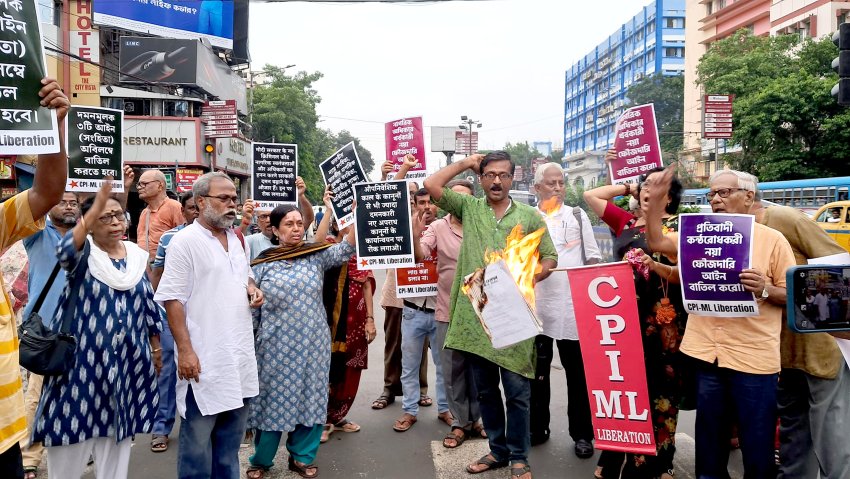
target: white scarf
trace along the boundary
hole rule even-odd
[[[90,254],[88,260],[88,267],[92,276],[112,288],[117,290],[126,291],[136,286],[146,271],[149,254],[132,242],[122,241],[126,251],[126,265],[123,272],[115,266],[106,252],[94,243],[90,235],[86,238],[90,246]]]

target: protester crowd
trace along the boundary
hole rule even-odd
[[[177,472],[179,478],[239,478],[238,449],[248,436],[254,442],[246,477],[260,479],[271,469],[285,433],[289,469],[302,477],[317,477],[319,448],[334,432],[355,433],[361,429],[348,415],[368,363],[368,345],[376,338],[375,295],[385,313],[384,388],[370,407],[381,411],[401,396],[402,414],[391,427],[402,434],[436,401],[437,418],[447,425],[444,448],[459,448],[469,439],[487,439],[490,452],[465,468],[468,475],[506,467],[512,479],[531,479],[529,449],[550,439],[550,414],[567,414],[576,457],[594,456],[593,404],[589,401],[583,359],[567,275],[554,269],[598,264],[603,260],[587,212],[564,203],[564,172],[556,162],[538,166],[533,179],[538,207],[515,202],[509,195],[515,166],[507,152],[473,155],[435,172],[421,185],[409,180],[415,260],[437,263],[437,294],[428,297],[398,298],[392,269],[379,294],[372,272],[357,267],[355,227],[337,230],[330,187],[324,194],[325,211],[315,216],[302,179],[296,181],[299,203],[263,210],[247,199],[242,207],[235,185],[224,172],[206,173],[178,201],[168,197],[164,175],[155,169],[143,172],[135,184],[146,206],[136,227],[137,244],[127,241],[126,195],[111,195],[111,181],[86,201],[65,189],[66,161],[63,152],[41,156],[33,187],[1,204],[0,245],[5,249],[22,239],[29,261],[24,319],[35,313],[54,332],[63,328],[78,341],[71,368],[43,377],[29,372],[25,400],[20,373],[13,305],[4,287],[0,308],[0,476],[35,478],[45,450],[51,477],[78,479],[92,457],[98,478],[127,478],[133,436],[150,432],[152,452],[167,451],[176,416],[181,416]],[[656,454],[604,451],[598,456],[597,478],[672,478],[678,411],[696,408],[696,476],[703,478],[725,478],[731,439],[738,437],[747,478],[850,478],[850,445],[842,435],[850,419],[850,374],[832,335],[795,333],[783,326],[787,268],[844,251],[812,221],[793,208],[760,204],[757,178],[745,172],[721,169],[711,176],[708,196],[713,212],[754,215],[752,267],[742,270],[739,283],[759,300],[758,316],[720,318],[685,312],[679,283],[677,231],[682,187],[671,168],[648,171],[639,183],[603,186],[584,192],[588,206],[612,231],[615,258],[632,266]],[[527,233],[542,229],[534,291],[543,334],[501,349],[494,348],[469,299],[460,291],[464,277],[485,266],[485,252],[502,250],[511,231],[518,225]],[[567,379],[567,411],[550,411],[550,368],[556,346]],[[43,105],[57,110],[60,126],[69,102],[54,81],[42,82]],[[396,173],[385,163],[382,178],[403,179],[418,161],[409,155]],[[475,197],[472,182],[454,179],[469,170],[478,175],[483,197]],[[428,354],[436,368],[433,398],[427,393]],[[625,211],[613,203],[617,197],[633,197],[634,211]],[[125,188],[133,186],[134,172],[124,171]]]

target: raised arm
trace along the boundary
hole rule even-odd
[[[395,180],[400,180],[405,178],[410,169],[414,168],[418,164],[418,160],[411,154],[407,154],[404,159],[401,165],[399,170],[394,177]]]
[[[65,132],[64,121],[70,107],[70,103],[57,81],[50,78],[45,78],[40,81],[43,86],[37,94],[41,97],[40,104],[44,107],[56,110],[59,139],[59,152],[50,154],[43,154],[38,156],[38,162],[32,188],[30,190],[28,196],[29,205],[33,218],[37,219],[42,217],[61,200],[67,182],[67,157],[65,149]]]
[[[95,221],[99,221],[99,218],[104,209],[112,191],[112,177],[108,175],[96,196],[92,206],[75,226],[72,231],[74,245],[77,250],[81,250],[86,240],[88,233],[88,229],[87,225],[92,225]]]
[[[330,188],[326,187],[323,197],[323,202],[326,208],[326,211],[316,230],[315,238],[318,238],[318,242],[325,242],[329,232],[333,209],[332,208],[332,202],[333,194]]]
[[[658,182],[650,187],[645,188],[647,192],[641,206],[645,216],[647,244],[653,252],[662,254],[675,261],[678,257],[678,246],[673,237],[664,235],[662,229],[662,223],[670,187],[675,170],[668,166]]]
[[[479,166],[485,155],[480,154],[474,154],[460,161],[451,164],[439,170],[424,180],[424,187],[429,193],[431,198],[436,201],[442,199],[444,186],[456,176],[469,168],[477,174],[480,173]]]
[[[298,194],[299,206],[302,214],[303,224],[305,225],[305,229],[314,222],[315,216],[312,205],[306,195],[306,184],[300,175],[296,180],[296,186]]]
[[[119,202],[122,208],[126,211],[129,192],[135,180],[135,174],[133,170],[128,164],[123,167],[123,177],[124,189],[123,193],[117,195]]]

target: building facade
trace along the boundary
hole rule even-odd
[[[567,69],[565,85],[564,156],[595,150],[606,150],[613,142],[616,120],[627,105],[626,93],[630,86],[644,77],[658,73],[666,75],[682,75],[685,68],[685,0],[657,0],[647,6],[579,61]]]

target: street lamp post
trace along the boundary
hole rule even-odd
[[[472,119],[465,115],[462,115],[461,118],[462,124],[458,128],[462,130],[467,130],[469,134],[468,141],[468,156],[470,156],[474,153],[473,148],[473,135],[474,127],[482,128],[482,123]]]

